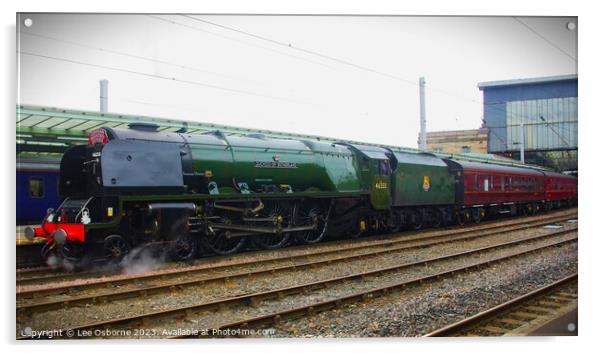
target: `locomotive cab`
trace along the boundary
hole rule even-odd
[[[395,163],[397,161],[390,158],[390,151],[382,147],[352,144],[346,144],[355,152],[359,162],[360,180],[363,189],[370,192],[370,202],[373,208],[377,210],[385,210],[390,208],[391,204],[391,189],[392,159]]]

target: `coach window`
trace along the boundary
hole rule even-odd
[[[33,176],[29,178],[29,196],[32,198],[40,198],[44,197],[44,178],[42,177]]]

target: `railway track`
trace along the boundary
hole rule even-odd
[[[17,293],[17,309],[22,311],[45,310],[56,308],[69,303],[74,304],[80,304],[129,298],[152,293],[169,292],[178,289],[223,281],[225,282],[247,277],[286,271],[314,268],[335,263],[428,247],[453,242],[462,242],[513,231],[519,231],[546,224],[549,220],[545,222],[538,222],[485,232],[468,232],[462,236],[440,234],[434,238],[403,239],[392,242],[373,244],[343,249],[331,249],[326,251],[289,257],[285,257],[250,263],[255,267],[259,264],[267,266],[243,271],[233,271],[241,264],[233,265],[222,265],[206,268],[188,268],[175,272],[146,274],[122,278],[117,280],[109,277],[99,281],[81,284],[68,283],[60,286],[35,288],[31,290],[22,290]],[[219,270],[215,276],[205,276],[208,270]],[[202,277],[194,278],[194,274]],[[82,293],[87,291],[91,294]]]
[[[457,241],[471,239],[499,234],[505,232],[521,230],[556,222],[562,222],[573,218],[577,215],[572,213],[565,215],[555,215],[532,219],[523,219],[514,222],[473,227],[407,234],[401,233],[385,236],[376,237],[353,242],[350,246],[337,247],[342,241],[326,243],[320,245],[291,247],[282,250],[282,255],[261,260],[253,259],[245,260],[243,254],[237,255],[240,260],[226,266],[230,267],[251,264],[257,264],[302,259],[308,256],[306,250],[311,251],[310,255],[329,255],[350,250],[361,250],[376,249],[380,247],[394,247],[399,244],[408,244],[435,239],[440,239],[435,243],[425,243],[424,247],[451,241]],[[34,285],[79,279],[105,278],[105,280],[100,280],[96,286],[106,283],[111,284],[120,284],[133,280],[160,278],[167,274],[179,273],[184,274],[195,274],[201,271],[211,270],[226,267],[219,265],[219,259],[216,264],[211,265],[211,260],[207,260],[204,266],[192,266],[174,271],[156,271],[152,274],[136,276],[120,281],[111,281],[110,276],[119,272],[100,272],[72,273],[56,272],[48,268],[34,268],[21,271],[17,271],[17,288]],[[46,295],[60,291],[60,288],[39,294]],[[73,286],[66,284],[63,289],[76,290]],[[27,291],[18,291],[24,295],[31,296]]]
[[[523,217],[506,220],[495,219],[482,222],[478,225],[452,226],[441,228],[436,228],[420,231],[393,233],[355,240],[354,242],[359,243],[372,240],[376,241],[385,240],[401,236],[404,237],[412,237],[430,234],[434,232],[450,231],[451,232],[459,230],[463,231],[483,229],[495,229],[518,223],[536,222],[541,220],[550,219],[551,221],[555,218],[572,215],[574,217],[578,216],[575,208],[566,210],[556,211],[551,214],[540,215],[533,217]],[[46,277],[51,281],[73,278],[84,273],[102,275],[112,274],[111,272],[103,271],[75,272],[63,271],[59,268],[52,268],[37,261],[22,262],[17,262],[17,280],[28,280],[37,277],[41,278]],[[280,250],[287,250],[296,251],[315,248],[322,246],[335,246],[349,241],[349,239],[325,242],[320,244],[292,246]],[[244,252],[229,257],[243,257],[250,253]],[[39,248],[41,248],[41,244],[35,244],[39,247],[32,257],[39,257]],[[216,258],[213,256],[209,256],[198,261],[207,261]],[[21,258],[25,259],[24,254]]]
[[[16,259],[17,273],[23,269],[35,270],[44,269],[49,269],[42,260],[40,254],[43,244],[39,243],[33,243],[29,244],[17,245],[16,250]]]
[[[501,304],[460,321],[443,327],[424,336],[429,337],[460,336],[500,336],[505,335],[528,334],[532,329],[533,323],[552,319],[577,307],[577,286],[578,274],[573,274],[553,283]]]
[[[462,266],[457,266],[425,276],[372,288],[350,295],[333,298],[294,308],[216,326],[218,330],[254,327],[276,323],[283,319],[287,319],[310,314],[360,300],[382,295],[411,286],[446,277],[465,271],[476,270],[489,265],[550,248],[576,242],[577,236],[565,237],[577,232],[576,228],[547,233],[527,238],[441,256],[370,271],[360,272],[352,274],[309,283],[255,293],[203,303],[114,319],[96,322],[65,329],[79,332],[97,329],[142,327],[160,320],[170,320],[174,322],[180,322],[190,316],[196,315],[200,312],[222,309],[238,305],[246,305],[257,306],[263,301],[274,298],[278,299],[293,295],[306,295],[315,291],[355,281],[364,281],[374,277],[393,273],[414,267],[431,266],[445,261],[461,259],[469,256],[482,255],[504,249],[525,246],[529,249],[502,256],[494,256],[489,259]],[[19,312],[40,308],[41,304],[29,308],[16,306]],[[547,241],[551,239],[556,241],[542,245],[537,245],[538,242]],[[152,290],[147,288],[143,293],[148,296]],[[178,285],[172,285],[172,289],[178,289]],[[66,305],[54,302],[52,305]],[[74,304],[73,300],[66,303]],[[561,240],[554,240],[558,236]],[[178,335],[186,337],[190,335]]]

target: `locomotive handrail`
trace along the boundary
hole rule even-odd
[[[66,197],[63,201],[56,209],[57,210],[53,210],[54,213],[58,212],[64,205],[69,199],[69,197]],[[44,221],[46,220],[49,212],[47,212],[47,213],[44,217]],[[49,211],[53,208],[49,208],[48,211]]]
[[[74,219],[74,222],[77,222],[78,217],[82,214],[83,210],[87,208],[86,206],[90,203],[89,202],[95,197],[93,196],[89,198],[80,209],[80,210],[76,215]]]

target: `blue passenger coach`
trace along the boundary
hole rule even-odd
[[[59,164],[59,160],[50,158],[17,158],[16,179],[16,221],[18,225],[25,224],[34,224],[39,223],[46,213],[46,210],[51,207],[56,207],[60,202],[60,198],[58,194]]]

